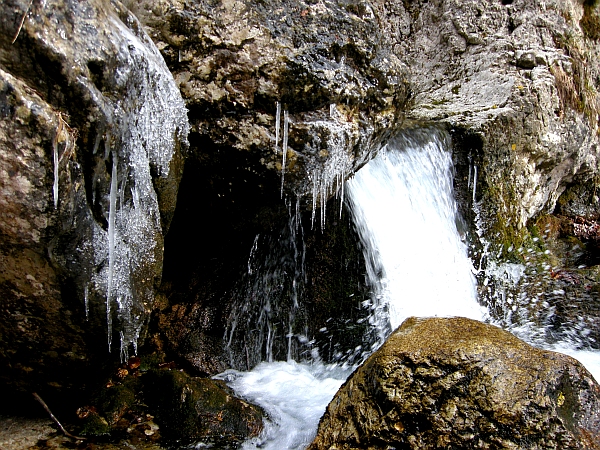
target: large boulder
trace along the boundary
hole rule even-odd
[[[600,449],[600,387],[585,368],[570,356],[534,348],[499,328],[464,318],[409,318],[390,337],[386,343],[363,364],[340,389],[329,405],[320,423],[317,436],[308,449],[361,448],[386,448],[390,446],[415,449],[432,448],[527,448]]]
[[[86,384],[112,350],[114,359],[134,351],[154,303],[154,290],[161,277],[163,258],[163,238],[173,214],[188,126],[185,106],[173,79],[156,47],[144,32],[137,19],[118,2],[56,0],[41,4],[13,0],[4,2],[0,26],[0,202],[2,209],[0,228],[0,379],[41,393]]]

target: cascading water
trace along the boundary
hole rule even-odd
[[[467,253],[467,247],[453,194],[453,170],[448,133],[433,128],[412,131],[396,137],[383,149],[377,157],[360,170],[346,185],[347,203],[363,244],[369,282],[372,288],[370,324],[377,330],[375,341],[368,351],[376,349],[396,326],[410,316],[463,316],[478,320],[491,321],[488,310],[480,305],[477,298],[475,271]],[[288,449],[303,449],[312,441],[320,417],[329,401],[354,367],[347,363],[325,365],[317,360],[299,363],[289,359],[285,362],[262,362],[250,372],[228,371],[220,375],[240,395],[261,406],[268,412],[270,419],[261,438],[246,442],[243,448]],[[567,345],[555,344],[552,349],[566,352],[580,359],[597,378],[600,373],[600,353],[577,350]],[[534,334],[516,333],[536,346],[551,347],[540,340],[530,339]],[[521,269],[510,266],[511,274],[518,277]]]
[[[348,183],[349,204],[364,246],[369,278],[376,291],[374,314],[379,330],[385,331],[384,324],[388,319],[393,330],[409,316],[463,316],[481,320],[486,314],[477,302],[476,283],[466,245],[456,227],[460,220],[453,194],[453,171],[448,136],[440,131],[425,129],[396,137],[378,157],[363,168]]]
[[[439,131],[425,130],[397,138],[381,151],[381,155],[361,169],[346,186],[347,202],[364,245],[369,282],[372,288],[370,325],[376,329],[375,340],[362,354],[363,358],[380,345],[394,328],[410,315],[464,315],[481,320],[485,312],[476,301],[475,281],[465,245],[462,241],[456,225],[458,220],[452,190],[452,168],[451,157],[447,149],[448,137]],[[285,362],[271,362],[273,353],[269,350],[271,329],[264,324],[266,317],[274,315],[275,307],[264,298],[243,302],[244,306],[235,317],[230,329],[231,337],[241,317],[258,316],[256,333],[265,335],[259,348],[264,361],[249,372],[228,371],[218,377],[228,381],[238,394],[260,405],[269,413],[271,421],[261,439],[245,443],[245,448],[302,449],[312,441],[320,417],[329,401],[354,367],[350,363],[324,364],[317,358],[300,363],[289,359]],[[281,286],[274,274],[284,275],[297,279],[299,266],[275,253],[274,258],[279,262],[278,269],[262,273],[248,288],[251,297],[260,285]],[[255,265],[253,248],[248,269]],[[249,307],[257,308],[253,314],[246,311]],[[288,247],[297,252],[299,247],[295,244]],[[297,304],[298,300],[288,300],[289,305]],[[287,238],[277,242],[296,242]],[[290,234],[296,228],[291,221]]]

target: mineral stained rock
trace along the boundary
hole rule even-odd
[[[329,405],[320,423],[316,439],[308,449],[397,448],[527,448],[596,449],[600,447],[600,387],[587,370],[573,358],[562,354],[536,349],[497,327],[464,318],[408,318],[390,337],[387,342],[364,363],[341,388]]]

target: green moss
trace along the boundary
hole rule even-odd
[[[119,420],[135,402],[135,395],[133,391],[124,385],[118,384],[102,389],[99,394],[96,403],[100,412],[106,419],[109,424],[112,425],[116,424]]]
[[[191,377],[183,372],[172,370],[152,370],[144,377],[148,377],[145,394],[148,402],[156,413],[156,421],[164,431],[163,436],[169,440],[176,440],[180,442],[190,442],[201,439],[218,440],[226,440],[230,442],[236,442],[245,438],[258,435],[262,429],[262,410],[235,398],[230,389],[222,382],[209,379]]]
[[[600,40],[600,17],[596,9],[598,2],[596,1],[594,2],[587,2],[584,5],[584,13],[582,18],[580,21],[580,25],[586,37],[595,40]]]
[[[570,109],[585,116],[593,129],[597,125],[600,113],[598,102],[598,93],[594,84],[591,79],[590,67],[592,56],[580,50],[578,40],[571,34],[555,34],[554,40],[557,47],[563,49],[570,58],[572,74],[567,74],[560,65],[554,65],[549,68],[555,79],[555,84],[561,103],[562,110]],[[583,16],[588,17],[581,26],[588,26],[594,30],[590,36],[600,34],[599,22],[598,16],[591,13]]]
[[[110,434],[111,428],[105,418],[101,417],[98,413],[92,412],[84,419],[81,429],[79,432],[82,436],[104,436]]]

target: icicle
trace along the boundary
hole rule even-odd
[[[281,197],[283,197],[284,179],[286,160],[288,140],[289,118],[287,109],[284,113],[284,128],[283,133],[282,156],[281,180]]]
[[[326,209],[326,205],[327,191],[327,187],[326,183],[321,183],[321,231],[325,230],[324,229],[325,223]]]
[[[53,150],[54,174],[53,190],[54,204],[54,209],[57,209],[58,205],[58,195],[59,173],[59,164],[58,145],[55,144]]]
[[[341,193],[340,198],[340,204],[339,217],[341,220],[343,207],[344,201],[344,193],[345,181],[345,177],[346,176],[342,175],[341,187],[340,189]]]
[[[311,223],[311,229],[314,228],[314,223],[316,211],[317,195],[317,172],[315,169],[313,172],[313,179],[312,198],[312,202]]]
[[[120,356],[121,362],[126,362],[129,358],[128,346],[125,340],[125,337],[123,331],[120,331]]]
[[[476,198],[477,180],[477,175],[478,169],[476,165],[474,166],[473,183],[473,198],[472,196],[473,203],[476,203]]]
[[[279,143],[280,127],[281,106],[281,102],[276,102],[276,109],[275,130],[275,149],[277,153]]]
[[[89,320],[89,299],[88,286],[86,283],[86,286],[84,288],[84,303],[85,311],[86,321]]]
[[[252,275],[253,272],[252,267],[252,262],[254,258],[254,254],[256,253],[258,245],[258,240],[261,234],[257,234],[255,237],[253,244],[251,248],[247,266],[248,268],[248,275]]]
[[[117,183],[117,154],[113,150],[112,173],[110,194],[109,213],[108,235],[109,241],[109,258],[108,281],[106,301],[107,313],[108,342],[109,352],[111,351],[112,336],[111,298],[112,298],[115,257],[115,227],[116,217]]]
[[[469,164],[468,179],[468,184],[467,189],[470,189],[471,187],[472,182],[471,178],[472,174],[472,166],[473,165]]]

